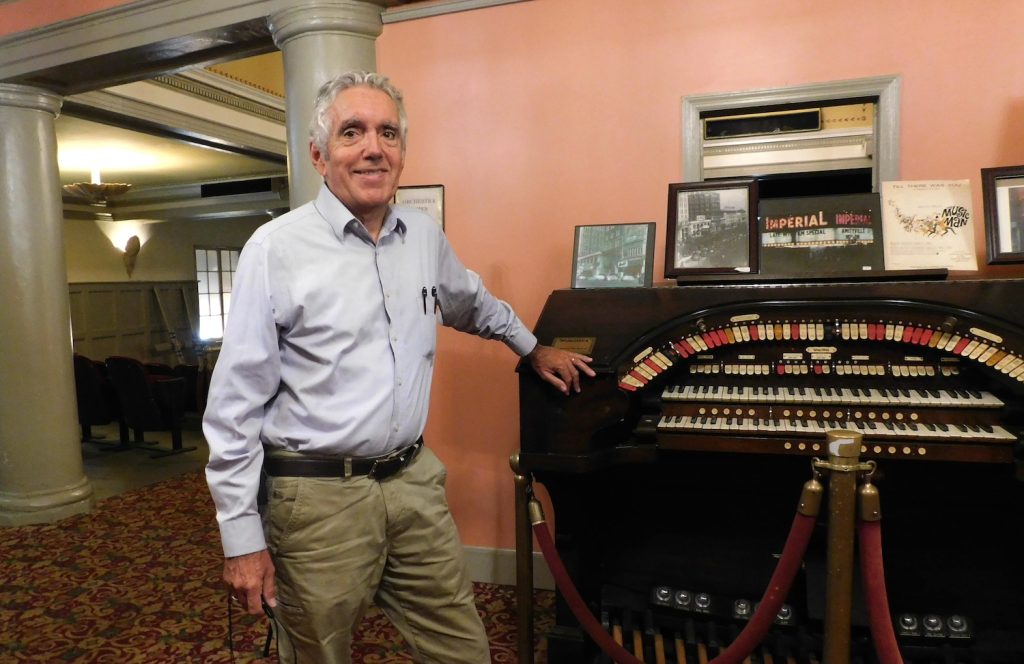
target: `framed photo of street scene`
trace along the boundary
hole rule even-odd
[[[839,195],[765,199],[759,201],[760,276],[807,277],[841,273],[877,273],[885,270],[880,201],[877,192]]]
[[[441,226],[442,231],[445,227],[444,212],[444,185],[427,185],[423,186],[399,186],[393,199],[395,204],[410,207],[421,210],[430,216]]]
[[[576,226],[573,254],[571,288],[599,288],[648,287],[652,286],[655,232],[656,224],[652,222],[631,223]]]
[[[984,216],[986,229],[988,264],[1024,262],[1024,166],[981,169],[983,192]]]
[[[665,271],[665,277],[685,281],[688,276],[710,275],[742,275],[757,274],[759,265],[757,227],[757,181],[753,179],[738,179],[669,184]]]

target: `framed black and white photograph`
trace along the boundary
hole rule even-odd
[[[757,181],[752,179],[669,184],[665,271],[665,277],[681,280],[690,275],[756,274],[758,270],[757,203]]]
[[[983,190],[984,214],[987,242],[988,264],[1024,262],[1024,166],[981,169]]]
[[[648,287],[652,286],[655,231],[655,222],[576,226],[573,255],[572,288],[580,288]]]
[[[425,185],[423,186],[399,186],[395,194],[394,199],[395,204],[410,207],[420,210],[431,216],[444,230],[445,226],[444,213],[444,185]]]
[[[760,277],[809,277],[833,274],[880,273],[885,269],[879,193],[856,193],[837,195],[776,198],[763,198],[758,202],[759,270]]]

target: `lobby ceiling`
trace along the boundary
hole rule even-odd
[[[125,182],[138,188],[182,185],[287,175],[283,159],[269,159],[204,142],[192,141],[188,135],[136,127],[113,118],[97,120],[72,108],[57,117],[56,124],[61,185],[90,180],[92,169],[98,168],[103,182]],[[283,106],[284,94],[283,67],[279,51],[207,67],[208,71],[277,99]]]

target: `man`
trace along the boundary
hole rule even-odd
[[[404,163],[407,124],[401,95],[383,75],[349,72],[326,83],[317,94],[309,153],[324,182],[315,200],[259,228],[243,249],[235,277],[231,310],[206,409],[203,428],[211,450],[206,476],[216,505],[225,556],[224,579],[243,609],[257,615],[265,601],[279,625],[278,653],[281,661],[314,664],[349,662],[352,632],[371,601],[382,607],[404,636],[418,662],[489,663],[488,643],[475,608],[458,538],[444,495],[445,468],[422,442],[434,360],[437,311],[444,325],[502,341],[529,361],[538,374],[565,394],[580,390],[580,373],[593,376],[588,357],[539,345],[508,305],[493,297],[456,257],[436,222],[416,210],[390,207]],[[268,499],[262,522],[256,501],[261,469],[269,476]]]

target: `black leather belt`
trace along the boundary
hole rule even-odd
[[[320,478],[335,477],[342,478],[354,476],[365,476],[379,481],[390,477],[409,465],[423,445],[422,437],[414,443],[384,455],[373,457],[342,457],[335,459],[316,458],[296,456],[279,456],[267,455],[264,460],[264,470],[270,477],[315,477]]]

